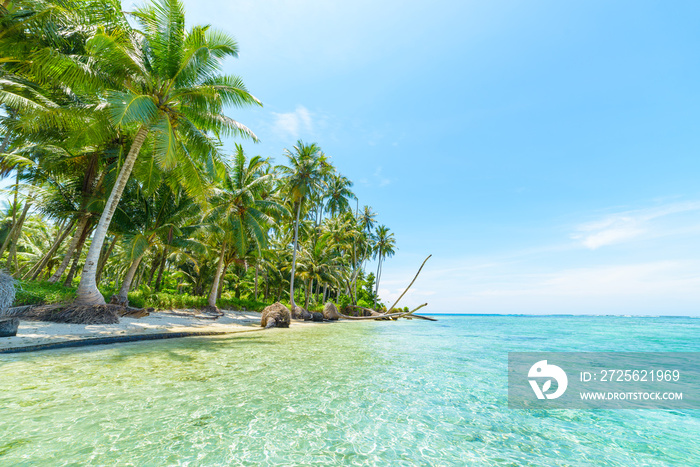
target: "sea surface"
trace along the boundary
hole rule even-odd
[[[507,406],[507,352],[516,351],[700,351],[700,319],[682,318],[467,316],[438,316],[439,321],[347,322],[284,330],[275,330],[229,338],[179,339],[0,356],[0,465],[138,465],[428,465],[623,466],[700,465],[700,411],[622,410],[513,410]]]

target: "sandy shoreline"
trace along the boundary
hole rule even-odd
[[[0,350],[37,346],[89,339],[109,338],[119,336],[144,336],[162,334],[174,334],[198,332],[207,333],[226,333],[249,332],[255,330],[264,330],[260,325],[260,313],[248,311],[238,311],[222,310],[225,315],[215,320],[199,317],[191,310],[172,310],[155,312],[143,318],[122,317],[119,324],[91,325],[67,324],[33,321],[21,321],[16,336],[0,338]],[[309,322],[292,321],[291,327],[310,325]]]

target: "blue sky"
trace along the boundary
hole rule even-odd
[[[429,311],[484,313],[700,314],[700,157],[700,67],[698,63],[700,2],[425,1],[335,2],[321,1],[185,0],[189,23],[211,24],[234,35],[240,43],[240,60],[226,62],[225,71],[242,76],[251,92],[263,101],[264,109],[230,111],[230,115],[251,127],[262,140],[259,144],[243,143],[249,155],[273,156],[281,163],[283,150],[300,138],[320,145],[342,173],[356,182],[355,189],[361,204],[370,204],[397,237],[398,253],[386,262],[379,294],[387,300],[398,295],[427,254],[434,254],[404,304],[430,303]]]

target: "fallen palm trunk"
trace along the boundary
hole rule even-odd
[[[403,297],[407,292],[416,280],[422,269],[427,261],[432,255],[429,255],[423,262],[418,271],[411,282],[408,286],[395,302],[388,310],[390,311],[396,307],[396,306]]]
[[[416,315],[414,314],[407,318],[410,319],[415,318],[432,321],[439,321],[435,318],[429,317],[421,315]]]
[[[385,314],[382,314],[370,309],[355,306],[358,308],[364,309],[374,313],[372,316],[355,317],[342,314],[340,314],[341,318],[345,319],[356,320],[384,320],[388,319],[395,320],[399,318],[406,317],[416,317],[433,321],[438,321],[433,318],[429,318],[422,316],[412,314],[418,310],[428,305],[425,303],[412,310],[408,312],[401,312]]]
[[[356,308],[364,311],[370,313],[370,315],[380,313],[376,311],[369,308],[364,307],[356,305],[347,305],[352,308]]]
[[[340,316],[344,319],[357,320],[384,320],[388,319],[395,320],[404,317],[408,319],[412,317],[433,321],[437,321],[437,319],[413,314],[416,311],[428,305],[427,303],[423,304],[412,310],[407,312],[397,312],[391,313],[402,298],[407,292],[416,280],[422,269],[427,261],[432,255],[429,255],[422,263],[418,271],[411,282],[408,286],[390,308],[388,309],[389,313],[380,313],[374,310],[364,307],[356,305],[348,305],[353,308],[357,308],[370,313],[370,316],[354,317],[341,314]]]
[[[405,313],[382,314],[377,313],[376,315],[372,316],[368,316],[356,317],[340,314],[342,319],[357,320],[379,320],[383,319],[392,318],[390,319],[397,318]]]
[[[425,303],[408,312],[403,313],[400,317],[407,317],[411,315],[420,309],[428,305]]]

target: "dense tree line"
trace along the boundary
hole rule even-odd
[[[220,138],[230,136],[257,140],[252,130],[224,114],[239,107],[263,105],[248,91],[240,77],[222,74],[221,61],[238,56],[238,45],[231,36],[207,26],[185,27],[185,11],[178,0],[156,0],[130,13],[124,13],[118,0],[3,1],[0,12],[0,175],[11,178],[11,192],[0,227],[0,254],[5,268],[21,281],[45,281],[72,286],[77,283],[76,303],[103,304],[105,284],[115,293],[111,299],[125,304],[130,289],[208,296],[208,306],[215,307],[223,293],[260,300],[287,300],[310,306],[331,297],[342,302],[376,303],[383,260],[394,253],[395,239],[368,205],[360,209],[350,181],[340,173],[318,145],[299,141],[284,152],[282,164],[276,166],[271,158],[247,156],[238,144],[232,154],[224,150]],[[377,274],[363,273],[368,259],[378,258]]]

